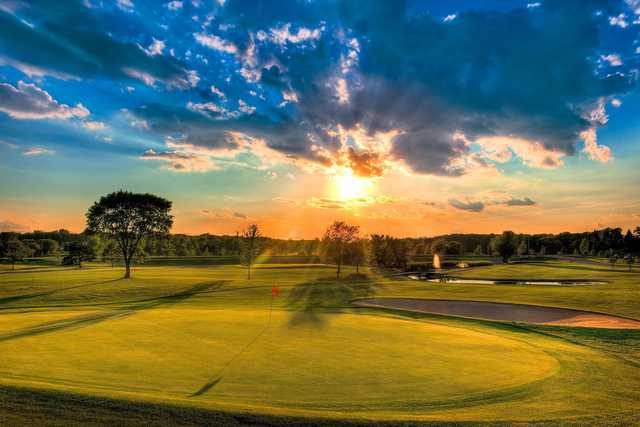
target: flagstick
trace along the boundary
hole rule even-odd
[[[232,363],[250,347],[269,329],[271,322],[272,316],[273,302],[277,292],[272,291],[268,321],[262,330],[248,343],[238,352],[228,360],[226,364],[199,390],[188,397],[194,397],[199,396],[209,391],[214,386],[218,384],[222,379],[221,375]]]

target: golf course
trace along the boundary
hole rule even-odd
[[[41,424],[38,407],[47,399],[64,403],[48,423],[67,425],[79,420],[105,423],[110,405],[119,405],[118,416],[135,423],[135,414],[156,414],[171,408],[176,419],[168,424],[200,424],[218,414],[220,425],[237,423],[244,415],[261,424],[285,420],[334,423],[454,422],[634,424],[640,422],[640,331],[632,322],[640,319],[639,271],[551,259],[526,263],[490,265],[457,272],[455,276],[492,279],[598,280],[602,285],[558,286],[439,283],[413,280],[371,269],[345,267],[341,279],[335,279],[335,266],[316,264],[257,264],[250,281],[240,265],[198,265],[194,262],[135,267],[130,279],[122,279],[122,267],[94,262],[71,268],[44,262],[19,264],[14,272],[5,264],[0,271],[0,374],[2,387],[0,417],[18,425]],[[578,310],[625,319],[627,328],[564,326],[472,318],[467,314],[448,316],[379,303],[387,300],[480,301]],[[376,306],[362,304],[375,299]]]

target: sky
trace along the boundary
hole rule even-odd
[[[267,236],[285,238],[317,238],[334,219],[359,224],[363,233],[385,233],[400,236],[428,236],[451,233],[586,231],[604,227],[635,228],[640,222],[640,116],[640,0],[474,1],[202,0],[162,1],[124,0],[106,1],[0,0],[0,231],[69,229],[83,231],[85,210],[102,195],[120,189],[157,194],[173,201],[174,233],[232,234],[256,222]]]

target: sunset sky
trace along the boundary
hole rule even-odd
[[[87,207],[103,194],[120,189],[157,194],[174,201],[175,233],[232,233],[256,222],[267,236],[288,238],[317,237],[332,220],[343,219],[360,225],[365,233],[380,232],[403,236],[424,236],[455,232],[553,232],[590,230],[607,226],[634,227],[640,223],[640,0],[470,1],[175,0],[171,1],[114,0],[52,1],[0,0],[0,231],[66,228],[81,232]]]

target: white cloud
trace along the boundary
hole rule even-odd
[[[598,161],[604,163],[609,162],[613,157],[610,148],[604,145],[599,145],[597,142],[597,134],[595,128],[591,128],[587,130],[580,133],[580,137],[584,140],[584,145],[583,152],[592,160]]]
[[[290,103],[297,103],[299,100],[298,93],[292,90],[284,90],[282,93],[283,100],[283,104]]]
[[[219,89],[216,87],[212,85],[210,87],[211,92],[223,99],[226,99],[226,95]]]
[[[497,163],[504,163],[512,159],[514,155],[519,157],[525,165],[530,167],[547,169],[558,168],[564,164],[562,158],[566,153],[547,148],[540,142],[528,140],[522,138],[507,136],[494,136],[490,137],[481,137],[472,142],[476,144],[482,149],[481,156]]]
[[[260,31],[257,36],[259,40],[264,40],[268,38],[275,43],[282,45],[289,43],[293,43],[295,44],[309,41],[318,40],[321,36],[324,26],[315,29],[311,29],[304,27],[299,27],[296,32],[291,32],[291,23],[286,23],[279,27],[271,28],[268,36],[264,31]]]
[[[539,2],[535,2],[533,3],[528,3],[526,7],[530,9],[532,8],[536,8],[541,6],[541,3]]]
[[[0,84],[0,111],[7,113],[11,117],[17,119],[59,119],[82,118],[89,116],[89,110],[79,103],[74,107],[59,103],[48,93],[34,84],[29,84],[19,81],[17,88],[7,83]]]
[[[25,156],[34,156],[47,155],[51,155],[55,153],[55,151],[51,150],[41,147],[33,147],[24,151],[23,154]]]
[[[639,15],[640,15],[640,0],[625,0],[625,1],[629,7],[633,10],[634,14]]]
[[[204,113],[210,113],[223,114],[227,112],[225,108],[218,105],[212,102],[202,103],[198,103],[188,102],[187,108],[193,111]]]
[[[621,58],[618,54],[610,54],[606,55],[602,55],[600,59],[607,62],[612,66],[620,66],[623,64]]]
[[[622,103],[619,99],[615,98],[610,101],[612,106],[616,107],[617,108],[621,106],[622,104]]]
[[[95,121],[85,121],[81,124],[87,129],[92,130],[104,130],[106,126],[103,122]]]
[[[187,72],[187,79],[191,87],[196,87],[200,80],[200,78],[196,70],[190,70],[188,71]]]
[[[153,38],[153,42],[152,42],[147,49],[143,48],[144,51],[150,56],[161,55],[163,51],[166,46],[164,41]]]
[[[348,89],[346,80],[343,78],[339,78],[336,82],[336,88],[335,86],[336,96],[339,104],[345,104],[349,103],[350,95]]]
[[[247,114],[251,114],[255,112],[256,108],[255,107],[248,104],[244,101],[241,98],[238,102],[239,108],[239,110]]]
[[[134,8],[134,3],[130,0],[117,0],[116,4],[118,8],[119,8],[124,11],[129,13],[133,12]]]
[[[169,10],[173,10],[173,11],[181,9],[183,6],[183,2],[181,1],[176,0],[174,1],[168,2],[166,6]]]
[[[456,19],[457,15],[458,14],[450,14],[443,18],[443,22],[450,22]]]
[[[624,13],[618,14],[620,15],[610,17],[609,20],[610,25],[615,26],[617,26],[621,28],[625,28],[629,25],[628,24],[626,20],[626,16]]]
[[[144,160],[153,160],[162,161],[167,164],[167,169],[178,172],[203,172],[216,169],[215,163],[207,156],[201,156],[196,154],[173,151],[156,152],[155,150],[149,148],[140,158]]]
[[[140,80],[149,86],[154,86],[156,81],[156,77],[146,72],[140,70],[129,68],[124,68],[123,71],[124,73],[133,78]]]
[[[231,54],[236,54],[238,50],[237,46],[231,42],[223,39],[215,35],[209,35],[202,33],[195,33],[194,36],[197,42],[202,45],[212,49]]]

